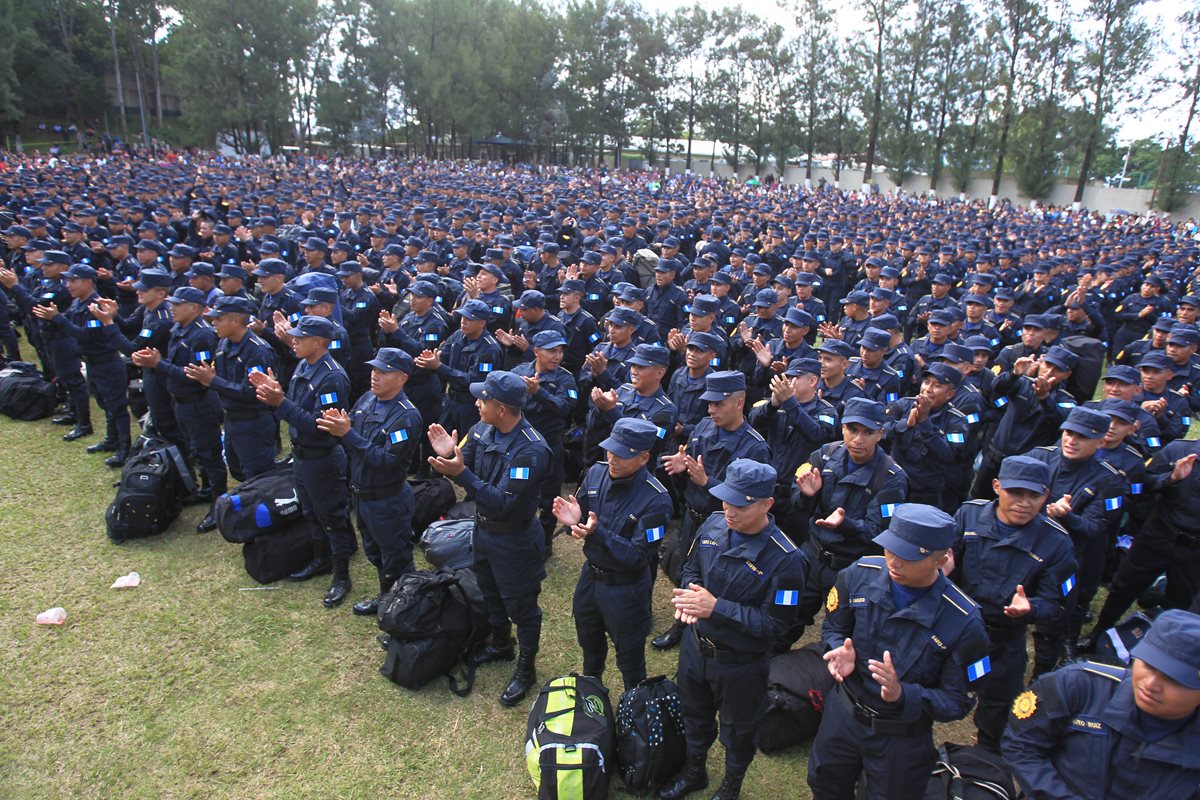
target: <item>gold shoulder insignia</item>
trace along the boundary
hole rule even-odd
[[[827,613],[832,613],[836,611],[839,605],[839,596],[836,586],[830,589],[825,605]]]
[[[1027,690],[1018,696],[1013,703],[1012,712],[1015,717],[1020,720],[1024,720],[1029,718],[1037,711],[1037,695],[1031,690]]]

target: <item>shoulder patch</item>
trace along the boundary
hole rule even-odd
[[[779,547],[784,553],[792,553],[797,549],[793,542],[780,530],[776,530],[771,537],[771,541]]]
[[[754,438],[760,442],[765,442],[765,440],[753,427],[748,427],[747,429],[750,435]]]
[[[1029,718],[1037,711],[1037,695],[1031,690],[1026,690],[1015,699],[1012,708],[1012,714],[1019,720],[1024,720]]]
[[[769,399],[765,399],[755,402],[752,407],[757,408],[765,405],[769,403]]]

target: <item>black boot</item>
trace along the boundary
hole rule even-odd
[[[684,622],[676,621],[672,623],[671,627],[655,638],[651,642],[651,646],[657,650],[663,651],[671,649],[678,645],[686,628]]]
[[[104,452],[114,452],[117,448],[117,444],[115,440],[106,438],[100,442],[89,446],[86,448],[86,452],[92,454]]]
[[[684,768],[666,785],[659,790],[656,796],[660,800],[676,800],[683,797],[692,792],[702,790],[708,786],[708,777],[706,769],[706,755],[701,755],[697,757],[689,755]]]
[[[215,515],[215,506],[211,506],[205,517],[195,526],[198,533],[207,533],[216,529],[218,525]]]
[[[389,576],[385,575],[380,569],[379,574],[380,592],[376,597],[356,603],[352,608],[352,612],[356,615],[361,616],[372,616],[376,614],[381,597],[389,591],[394,580]]]
[[[516,667],[508,685],[500,697],[500,704],[510,707],[522,701],[536,682],[535,661],[536,651],[530,652],[522,650],[518,658]]]
[[[332,570],[328,542],[323,543],[315,543],[313,560],[302,569],[289,575],[289,581],[306,581],[321,574],[329,574]]]
[[[323,600],[325,608],[333,608],[341,604],[347,596],[352,586],[348,565],[348,558],[336,558],[333,562],[332,572],[333,578],[330,588]]]
[[[104,463],[111,468],[122,468],[128,459],[128,450],[126,449],[118,448],[116,452],[111,456],[105,459]]]
[[[473,657],[473,661],[476,666],[498,661],[512,661],[515,656],[515,648],[510,624],[506,623],[492,626],[491,636],[488,644],[476,651]]]
[[[64,415],[52,418],[51,423],[57,425],[74,425],[78,422],[74,413],[66,413]]]
[[[62,440],[66,442],[70,442],[93,434],[93,428],[89,425],[87,426],[76,426],[66,434],[62,436]]]
[[[715,794],[712,796],[711,800],[738,800],[743,781],[744,775],[740,774],[736,775],[732,775],[727,773]]]

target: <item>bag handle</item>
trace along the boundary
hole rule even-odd
[[[183,483],[185,488],[189,494],[194,493],[197,487],[188,469],[180,451],[176,445],[168,445],[165,449],[176,469]]]

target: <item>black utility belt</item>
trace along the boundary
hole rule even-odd
[[[490,533],[501,534],[509,534],[522,533],[527,531],[534,520],[532,518],[522,522],[504,521],[492,520],[477,514],[475,518],[476,525]]]
[[[809,546],[813,555],[823,564],[835,570],[842,570],[854,563],[858,557],[843,556],[832,552],[823,548],[814,540],[809,538]]]
[[[607,585],[627,585],[636,583],[647,577],[648,571],[644,569],[635,571],[615,571],[603,570],[589,563],[587,567],[593,578],[600,583]]]
[[[717,663],[730,664],[749,664],[766,658],[766,653],[755,653],[743,652],[722,648],[710,640],[696,633],[693,625],[693,633],[696,637],[698,649],[705,658],[709,658]]]
[[[886,735],[902,736],[931,731],[932,726],[931,721],[924,717],[914,722],[909,722],[881,717],[878,711],[856,700],[851,694],[849,689],[843,684],[838,685],[837,690],[849,707],[855,719],[875,733]]]
[[[336,445],[299,445],[293,442],[292,445],[292,452],[293,456],[303,458],[323,458],[328,456],[333,450]]]
[[[401,482],[379,487],[360,487],[352,485],[351,490],[354,496],[360,500],[371,501],[385,499],[393,497],[399,494],[405,486],[405,482]]]

